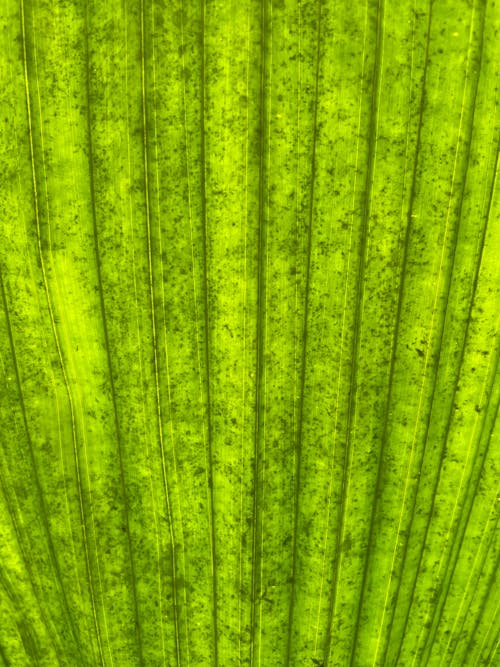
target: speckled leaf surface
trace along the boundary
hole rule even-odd
[[[465,667],[499,665],[500,321],[500,6],[492,0],[2,0],[0,58],[0,664],[15,667],[174,666],[350,667]]]

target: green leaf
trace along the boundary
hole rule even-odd
[[[0,59],[0,293],[0,663],[15,666],[243,665],[324,667],[497,665],[500,629],[498,608],[500,441],[500,191],[498,185],[500,134],[500,11],[493,0],[260,0],[126,0],[4,0],[0,5],[3,36]]]

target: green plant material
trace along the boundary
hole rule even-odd
[[[500,8],[493,0],[227,0],[223,2],[175,0],[2,0],[1,21],[0,260],[0,662],[10,666],[261,665],[265,667],[474,666],[499,664],[499,516],[500,192],[498,184],[500,133]]]

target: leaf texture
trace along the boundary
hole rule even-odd
[[[0,250],[0,663],[15,667],[200,665],[449,667],[499,665],[500,275],[499,105],[500,9],[494,0],[226,0],[73,0],[2,0],[1,17]]]

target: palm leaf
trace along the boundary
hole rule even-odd
[[[123,1],[3,0],[0,9],[2,27],[0,319],[0,657],[5,665],[214,665],[445,666],[498,664],[499,456],[500,199],[498,190],[500,14],[494,1],[478,0],[353,0]]]

